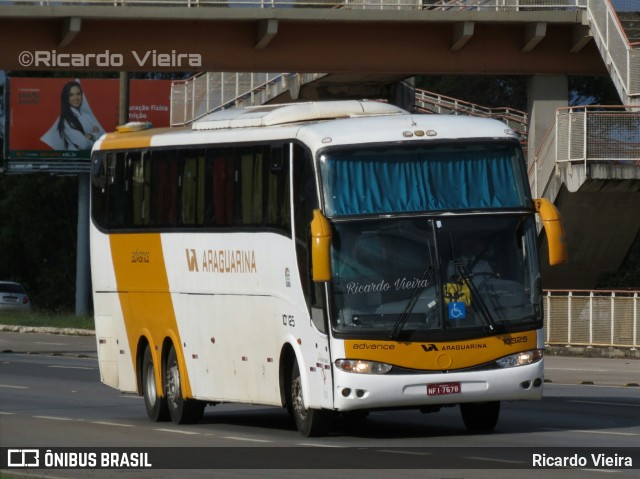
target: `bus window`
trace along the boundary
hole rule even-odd
[[[131,180],[132,190],[132,213],[133,225],[145,225],[149,224],[150,218],[150,176],[151,170],[149,166],[149,156],[148,152],[143,152],[131,157],[132,164],[130,169],[132,176]]]
[[[204,174],[204,150],[183,150],[179,152],[182,169],[179,179],[179,185],[181,188],[181,211],[180,220],[183,225],[202,225],[204,222],[204,185],[205,181]]]
[[[235,175],[232,149],[226,148],[224,149],[209,149],[207,152],[206,173],[208,179],[206,185],[206,225],[229,226],[233,224]]]
[[[175,150],[155,151],[151,152],[151,165],[152,171],[151,180],[152,184],[151,191],[151,224],[160,227],[167,227],[176,225],[177,221],[178,175],[177,154]]]

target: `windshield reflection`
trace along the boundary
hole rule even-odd
[[[333,281],[331,287],[333,330],[339,334],[416,340],[454,338],[465,332],[474,334],[516,330],[541,323],[540,286],[537,257],[535,253],[535,227],[531,215],[507,215],[441,218],[402,218],[335,222],[332,254]]]

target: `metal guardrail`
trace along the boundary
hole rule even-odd
[[[60,5],[130,7],[138,6],[161,7],[181,7],[185,8],[202,7],[217,7],[232,8],[236,7],[273,8],[327,8],[338,9],[425,10],[484,10],[507,11],[532,10],[548,10],[585,8],[587,0],[12,0],[8,3],[19,5],[56,6]],[[0,4],[5,3],[0,0]]]
[[[636,102],[640,103],[640,43],[630,44],[610,0],[588,0],[588,15],[590,23],[590,27],[597,45],[622,98],[624,103]],[[635,11],[639,9],[638,1],[635,1]],[[623,1],[620,7],[624,8],[627,5]]]
[[[171,126],[188,124],[214,111],[232,106],[239,106],[240,99],[248,99],[250,105],[254,105],[257,97],[261,98],[259,103],[264,103],[263,95],[268,97],[272,89],[279,88],[279,83],[283,82],[287,74],[275,73],[250,73],[206,72],[184,80],[172,82],[171,93],[171,115],[170,122]]]
[[[292,90],[305,83],[312,81],[325,75],[321,73],[311,74],[277,73],[242,73],[220,72],[206,72],[187,79],[172,82],[171,95],[170,126],[180,126],[189,124],[209,113],[228,108],[259,105],[264,104],[287,90]]]
[[[586,168],[589,163],[602,162],[640,166],[640,106],[582,106],[558,109],[553,123],[548,130],[529,168],[529,181],[534,197],[546,197],[553,202],[555,198],[547,196],[547,188],[554,174],[559,174],[559,167],[563,164],[583,164]]]
[[[415,104],[417,110],[429,113],[442,114],[459,114],[477,116],[488,118],[493,118],[501,120],[523,136],[526,136],[528,131],[528,117],[527,113],[508,107],[490,108],[420,89],[416,89]]]
[[[545,343],[551,345],[582,346],[604,346],[637,349],[640,345],[640,310],[639,291],[580,291],[548,290],[545,299]]]
[[[171,95],[171,126],[179,126],[188,124],[211,112],[232,107],[251,106],[263,104],[292,87],[302,85],[326,75],[322,73],[308,74],[275,73],[265,74],[243,73],[217,73],[207,72],[187,79],[172,82]],[[490,108],[416,88],[415,93],[416,109],[423,112],[439,114],[462,114],[502,120],[521,135],[526,136],[528,127],[528,118],[525,112],[506,107]]]

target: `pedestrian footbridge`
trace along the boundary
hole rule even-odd
[[[115,60],[99,70],[176,71],[242,72],[204,74],[174,85],[172,95],[172,125],[187,124],[215,109],[266,103],[351,97],[385,99],[407,108],[438,113],[448,112],[498,117],[511,124],[527,138],[530,182],[535,195],[550,198],[559,206],[567,226],[571,264],[545,273],[545,288],[593,288],[602,274],[617,269],[640,231],[640,57],[640,2],[636,0],[112,0],[30,0],[0,1],[0,65],[11,70],[65,70],[59,66],[34,65],[38,52],[76,53],[81,69],[92,69],[97,53],[106,52]],[[488,109],[412,89],[410,78],[420,74],[528,75],[528,112]],[[567,108],[567,75],[610,75],[621,98],[622,108]],[[140,57],[161,64],[140,64]],[[298,73],[255,73],[263,71]]]

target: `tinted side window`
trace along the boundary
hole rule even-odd
[[[93,157],[92,218],[103,229],[158,229],[217,227],[239,228],[244,227],[265,227],[279,229],[289,234],[291,227],[291,216],[289,182],[289,145],[262,144],[258,145],[231,147],[189,148],[120,152],[99,152]]]

